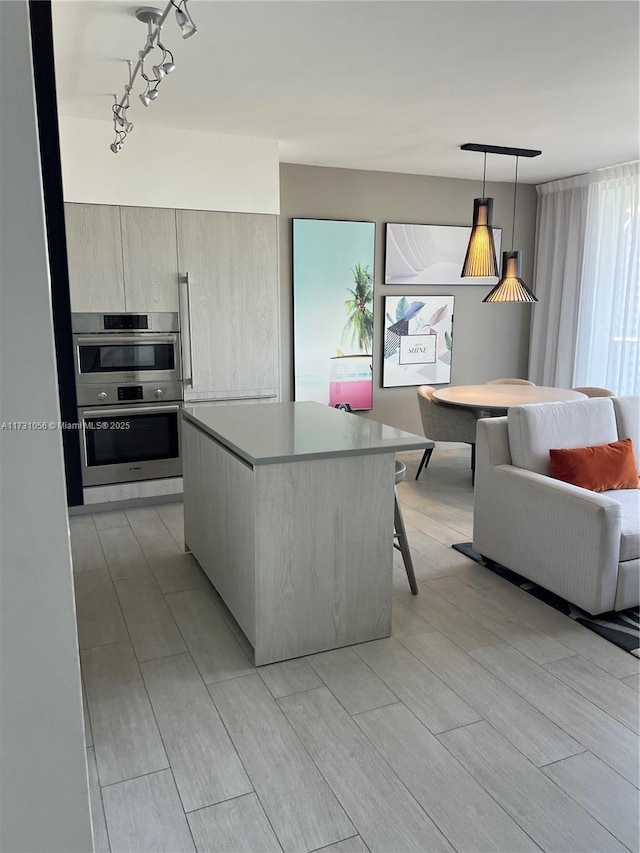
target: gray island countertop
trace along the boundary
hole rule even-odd
[[[306,402],[250,404],[224,406],[184,405],[183,417],[251,465],[261,465],[310,459],[360,455],[421,449],[434,445],[429,439],[347,412],[318,403]]]

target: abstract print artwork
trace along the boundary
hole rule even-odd
[[[412,386],[425,384],[436,385],[450,382],[453,335],[454,296],[399,296],[385,298],[383,387]]]
[[[375,223],[367,222],[303,219],[293,219],[293,296],[295,401],[312,400],[346,410],[370,410],[373,404],[373,365],[372,360]]]
[[[386,223],[385,284],[418,285],[496,285],[497,277],[473,278],[462,278],[461,273],[472,228],[464,226],[442,226]],[[502,229],[493,228],[493,233],[497,259],[500,260]]]

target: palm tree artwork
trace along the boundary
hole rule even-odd
[[[350,411],[372,409],[372,375],[371,352],[373,337],[373,277],[368,265],[357,263],[351,270],[354,286],[346,288],[349,297],[344,304],[347,315],[347,321],[342,332],[342,341],[348,340],[354,352],[348,355],[338,348],[332,359],[329,388],[329,405]]]
[[[348,316],[347,322],[343,331],[343,339],[350,334],[350,342],[352,346],[357,345],[360,352],[370,355],[373,337],[373,313],[371,308],[373,297],[373,278],[368,265],[364,266],[358,263],[351,269],[354,279],[354,287],[346,289],[350,296],[345,302],[345,306]]]

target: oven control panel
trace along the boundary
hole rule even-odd
[[[178,312],[159,312],[141,313],[123,312],[119,313],[73,312],[72,317],[72,330],[74,334],[81,335],[120,334],[124,335],[152,333],[178,333],[180,328]]]
[[[103,327],[105,331],[136,331],[149,329],[148,315],[144,314],[105,314],[103,317]]]
[[[143,385],[132,385],[130,386],[118,386],[117,389],[118,401],[129,401],[142,400],[144,399],[143,392]]]
[[[166,402],[182,400],[182,383],[153,383],[144,383],[92,385],[77,386],[77,398],[78,406],[103,406],[134,404],[138,402]]]

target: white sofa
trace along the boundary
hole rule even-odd
[[[550,476],[549,449],[592,446],[631,436],[636,456],[640,463],[640,397],[617,397],[511,407],[506,417],[479,420],[477,425],[473,549],[569,601],[593,615],[640,604],[640,493],[639,489],[617,490],[597,493],[556,480]]]

